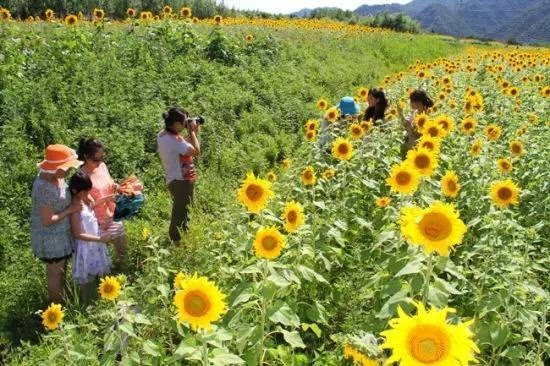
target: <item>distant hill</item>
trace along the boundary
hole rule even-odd
[[[353,12],[360,16],[373,16],[384,12],[393,13],[402,12],[419,21],[424,30],[461,37],[470,36],[503,40],[515,39],[527,43],[550,43],[550,0],[414,0],[406,4],[362,5]],[[299,16],[308,16],[313,9],[303,9],[310,11]]]

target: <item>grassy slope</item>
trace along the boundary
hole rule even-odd
[[[224,30],[227,36],[224,48],[238,57],[240,62],[234,66],[211,61],[203,55],[211,28],[187,29],[184,38],[180,26],[157,26],[146,29],[137,28],[129,32],[123,28],[65,30],[54,26],[25,27],[2,25],[0,40],[4,61],[0,69],[0,125],[2,129],[0,157],[0,244],[0,351],[16,346],[23,340],[36,341],[41,328],[35,311],[45,306],[44,266],[32,256],[28,246],[29,191],[42,150],[47,143],[60,142],[73,146],[80,136],[93,135],[105,140],[109,148],[109,166],[117,179],[135,171],[144,179],[148,192],[148,202],[140,219],[129,224],[131,261],[129,272],[140,269],[145,250],[138,244],[142,226],[147,225],[161,233],[165,231],[169,213],[169,198],[164,188],[161,169],[154,149],[154,137],[160,126],[159,116],[165,106],[176,103],[207,117],[207,124],[202,136],[205,152],[199,162],[200,181],[191,242],[199,243],[203,226],[215,219],[220,207],[233,200],[233,190],[247,169],[264,172],[283,156],[291,155],[301,136],[298,132],[306,119],[314,115],[314,101],[321,95],[335,102],[340,95],[353,93],[359,85],[375,85],[385,74],[402,69],[417,59],[428,60],[460,51],[458,45],[430,37],[380,34],[345,37],[341,34],[287,29],[278,31],[244,27]],[[257,38],[254,45],[246,46],[242,37],[251,32]],[[177,249],[174,257],[185,257],[185,250]]]

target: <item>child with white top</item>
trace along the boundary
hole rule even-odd
[[[71,215],[71,228],[75,241],[75,251],[73,267],[73,279],[78,284],[82,301],[84,304],[88,304],[96,292],[95,290],[98,278],[110,272],[111,263],[106,243],[110,241],[117,233],[111,232],[107,232],[100,235],[99,225],[93,209],[93,200],[90,195],[92,187],[92,182],[89,176],[84,172],[79,169],[71,178],[69,182],[69,188],[72,195],[72,199],[81,205],[82,209],[76,212]]]

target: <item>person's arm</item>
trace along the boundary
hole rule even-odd
[[[86,241],[97,242],[108,242],[110,238],[110,235],[99,236],[88,234],[83,232],[81,228],[81,221],[79,212],[75,212],[71,214],[70,222],[71,220],[71,227],[72,233],[75,239]]]
[[[99,206],[106,203],[111,201],[115,201],[115,194],[110,194],[112,195],[108,195],[101,198],[93,201],[92,206],[93,207]]]
[[[194,156],[198,156],[200,153],[200,143],[197,137],[199,127],[195,121],[188,122],[189,142],[193,148],[193,149],[190,153],[190,155]]]
[[[39,208],[40,213],[40,217],[42,225],[46,227],[59,223],[62,220],[73,213],[73,212],[77,212],[80,208],[80,204],[71,203],[71,205],[65,209],[59,212],[55,213],[53,211],[49,205],[44,205]]]

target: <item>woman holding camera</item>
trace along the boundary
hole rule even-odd
[[[168,188],[172,196],[173,203],[169,233],[170,239],[178,245],[181,239],[180,230],[186,231],[188,220],[188,208],[192,201],[193,197],[194,187],[197,176],[193,162],[193,157],[200,154],[200,144],[197,137],[199,130],[196,120],[189,117],[188,113],[184,110],[177,107],[174,107],[163,113],[163,117],[165,124],[165,128],[158,134],[157,139],[158,150],[163,168],[165,172],[165,177]],[[187,128],[188,136],[184,137],[179,134]]]

